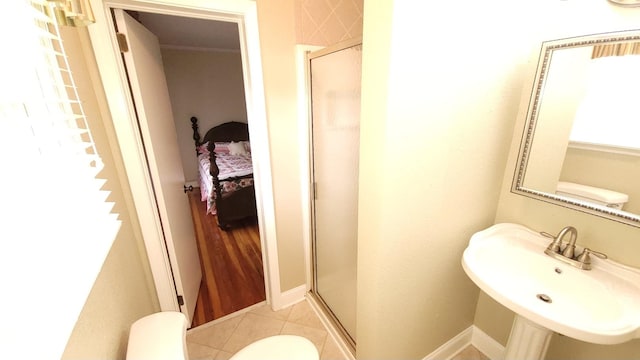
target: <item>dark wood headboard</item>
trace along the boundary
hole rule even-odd
[[[203,143],[208,141],[219,142],[244,141],[248,141],[249,139],[248,124],[234,121],[235,122],[227,122],[212,128],[206,133],[203,139]]]
[[[205,134],[204,138],[200,137],[198,130],[197,117],[191,117],[192,128],[193,130],[193,137],[196,147],[207,142],[220,142],[243,141],[248,141],[249,137],[248,124],[234,121],[221,124],[212,128]]]

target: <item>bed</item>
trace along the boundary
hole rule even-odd
[[[247,123],[233,122],[227,122],[212,128],[201,138],[196,117],[191,117],[193,134],[199,166],[201,199],[207,202],[207,213],[216,215],[219,227],[224,230],[228,230],[235,221],[250,217],[256,216],[256,204],[248,127]]]

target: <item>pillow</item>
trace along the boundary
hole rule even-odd
[[[250,142],[248,141],[244,141],[240,142],[243,143],[245,150],[247,153],[251,153],[251,151]]]
[[[218,154],[219,153],[229,153],[229,142],[214,142],[215,148],[214,147],[214,152]]]
[[[231,142],[228,147],[229,149],[229,153],[232,155],[247,155],[244,144],[241,142]]]

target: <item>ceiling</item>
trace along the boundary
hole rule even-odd
[[[234,51],[239,51],[240,47],[239,40],[238,24],[233,22],[229,22],[199,19],[168,15],[141,12],[137,14],[137,19],[147,28],[158,37],[161,46],[193,48],[212,49]]]

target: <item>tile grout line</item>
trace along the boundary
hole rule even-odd
[[[205,348],[210,355],[214,352],[217,354],[227,354],[230,352],[226,350],[232,339],[242,336],[238,331],[241,323],[247,320],[246,315],[247,313],[262,319],[281,322],[277,334],[282,335],[286,328],[300,329],[288,331],[293,335],[303,336],[310,340],[315,344],[318,351],[318,355],[321,356],[327,348],[327,341],[333,341],[328,331],[315,312],[311,307],[305,308],[304,306],[298,307],[295,305],[289,308],[287,312],[278,314],[274,311],[269,312],[265,310],[270,308],[265,303],[260,306],[256,306],[242,313],[225,318],[212,324],[207,324],[190,330],[187,334],[194,334],[195,340],[187,340],[187,344],[197,345]],[[221,348],[212,347],[207,341],[196,336],[196,334],[203,333],[207,331],[214,331],[217,326],[223,324],[232,318],[237,320],[232,329],[222,342]],[[304,334],[312,334],[314,332],[322,337],[310,337]],[[314,326],[314,318],[320,322],[320,327]]]

